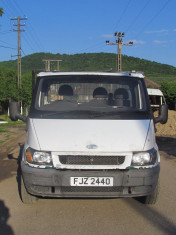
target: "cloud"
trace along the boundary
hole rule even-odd
[[[104,34],[100,36],[103,38],[107,38],[105,39],[111,38],[115,35],[112,34]]]
[[[168,33],[169,31],[170,30],[162,29],[161,30],[157,30],[145,31],[146,34],[151,34],[156,33],[154,34],[163,33]]]
[[[153,40],[153,43],[156,44],[164,44],[169,43],[167,41],[155,40]]]
[[[133,39],[135,40],[131,40],[134,44],[138,44],[142,45],[146,43],[146,42],[141,40],[137,40]]]
[[[172,30],[175,32],[176,32],[176,29]]]

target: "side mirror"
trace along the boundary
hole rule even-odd
[[[18,102],[11,102],[9,103],[9,107],[10,119],[13,121],[17,121],[19,119],[25,122],[26,122],[26,119],[28,119],[24,116],[20,114],[20,107]]]
[[[161,124],[165,124],[167,122],[168,118],[168,105],[166,104],[164,104],[160,106],[159,111],[159,116],[155,118],[154,119],[155,124],[156,123],[160,122]]]

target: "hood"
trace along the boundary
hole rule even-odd
[[[72,152],[99,152],[103,153],[108,152],[115,152],[140,151],[144,150],[144,148],[150,124],[150,120],[73,120],[69,119],[65,120],[61,119],[28,119],[28,141],[29,146],[35,149],[45,151]]]

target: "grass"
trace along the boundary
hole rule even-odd
[[[1,145],[7,141],[10,137],[10,132],[8,128],[9,127],[19,125],[24,125],[24,122],[20,121],[16,121],[16,122],[11,121],[7,114],[2,114],[4,115],[0,115],[0,121],[7,121],[7,123],[0,124],[0,135],[2,135],[2,140],[0,140],[0,145]]]
[[[8,115],[9,114],[2,114],[4,115],[0,115],[0,120],[2,121],[6,121],[9,123],[0,124],[1,125],[7,126],[11,126],[20,124],[24,124],[24,122],[20,121],[15,121],[17,122],[11,121],[11,120]]]
[[[3,121],[11,122],[11,121],[7,114],[3,114],[1,115],[0,116],[0,120]]]
[[[2,129],[4,128],[0,126],[0,133],[4,133],[9,131]]]
[[[17,121],[15,122],[11,121],[7,114],[2,114],[4,115],[0,115],[0,120],[3,121],[7,121],[7,123],[0,124],[0,133],[3,133],[8,132],[7,127],[19,125],[21,125],[25,123],[21,121]]]

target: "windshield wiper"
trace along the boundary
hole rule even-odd
[[[69,110],[65,111],[59,111],[50,113],[42,114],[40,116],[41,118],[50,117],[48,116],[52,117],[51,116],[59,115],[59,117],[65,117],[65,115],[69,116],[70,117],[74,115],[74,116],[76,115],[77,117],[85,115],[89,116],[90,115],[89,112],[93,113],[91,112],[93,111],[87,110]]]
[[[103,112],[96,114],[91,115],[91,118],[103,117],[108,116],[106,117],[112,116],[119,115],[119,113],[115,111],[111,112]]]
[[[124,107],[117,107],[119,108],[114,111],[108,112],[103,112],[96,114],[92,115],[91,118],[103,117],[120,116],[121,114],[136,113],[140,113],[142,112],[138,110],[134,110],[124,109]]]
[[[40,115],[41,118],[51,117],[57,115],[58,115],[58,118],[64,118],[68,117],[71,118],[75,117],[79,118],[85,116],[90,119],[101,117],[105,117],[118,116],[122,114],[122,113],[127,115],[129,113],[141,113],[141,111],[133,109],[130,109],[132,110],[123,107],[119,107],[112,111],[104,111],[100,112],[99,110],[82,110],[78,109],[76,110],[58,111],[55,112],[54,110],[53,112],[51,111]]]
[[[60,114],[58,115],[62,115],[67,114],[71,112],[75,112],[75,109],[74,111],[72,110],[68,111],[63,111],[65,112],[60,111],[54,112],[43,114],[40,115],[41,118],[46,117],[57,115]]]

